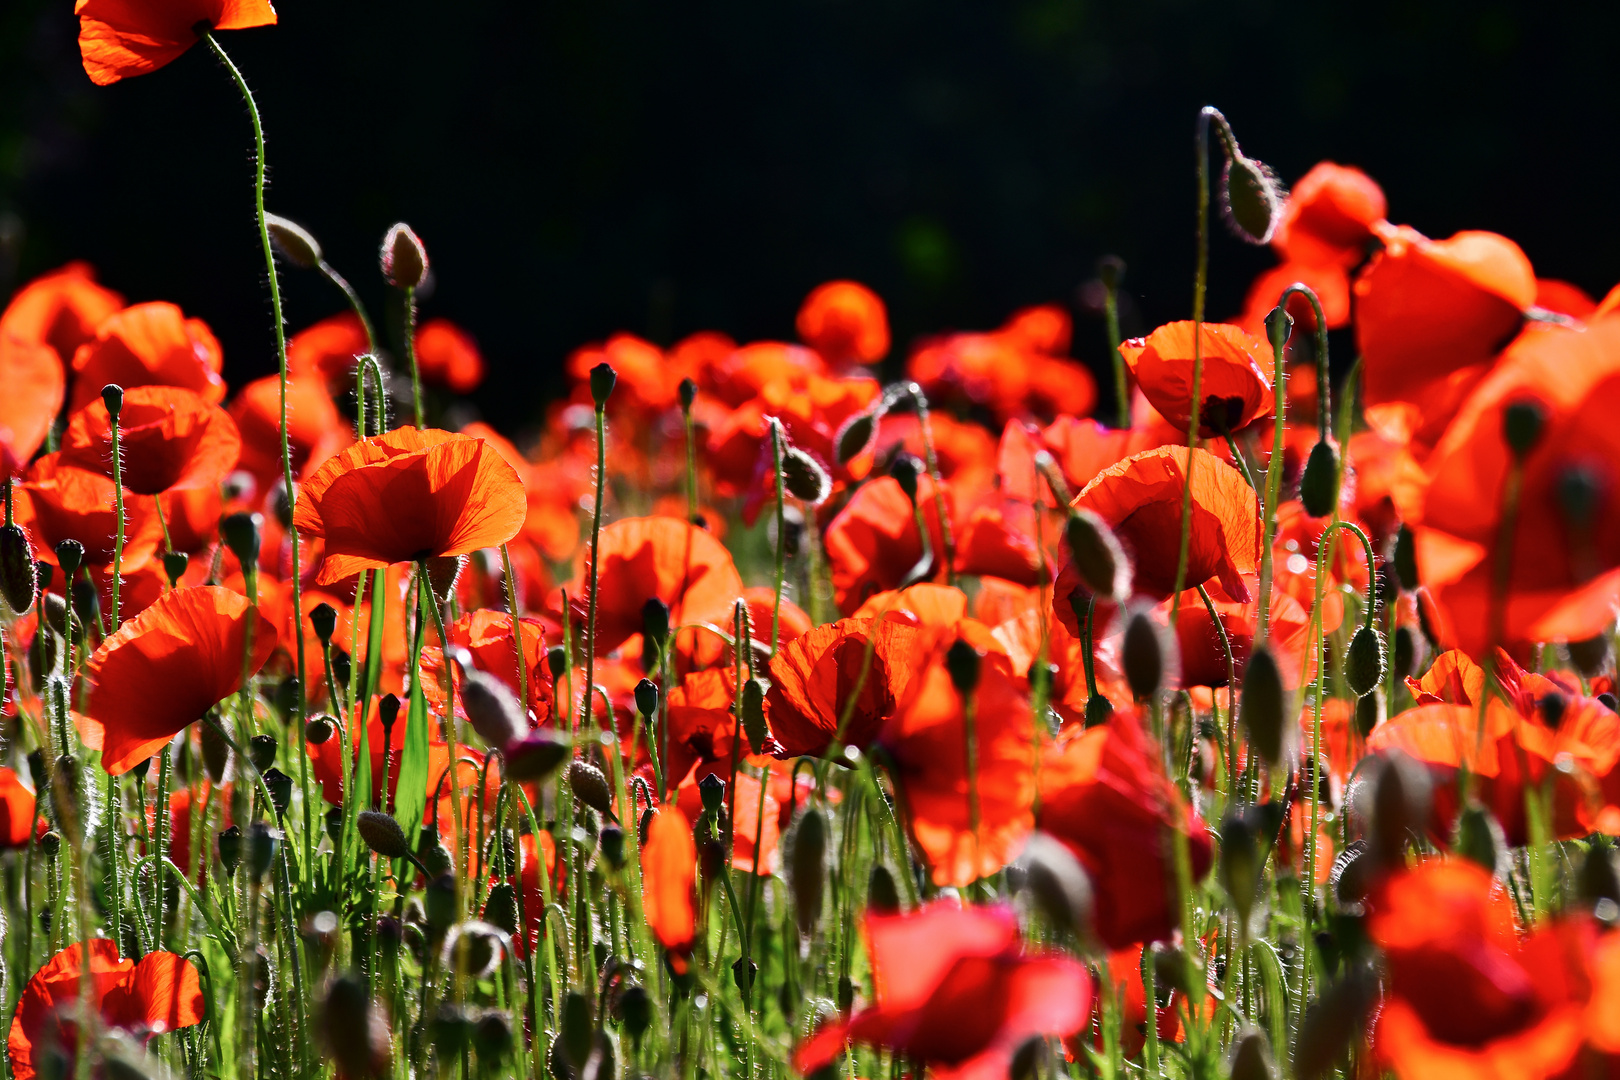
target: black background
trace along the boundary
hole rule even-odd
[[[1462,228],[1498,229],[1520,242],[1543,276],[1564,277],[1601,296],[1620,276],[1616,189],[1617,7],[1398,0],[1354,4],[1167,0],[769,0],[280,0],[280,26],[220,36],[256,91],[268,130],[272,209],[307,223],[377,311],[388,299],[375,270],[376,242],[401,217],[424,236],[437,276],[423,316],[448,315],[476,334],[492,369],[475,400],[489,418],[512,429],[534,422],[570,348],[623,328],[664,342],[705,327],[746,339],[791,337],[794,311],[809,287],[835,275],[867,281],[889,302],[899,352],[920,333],[996,326],[1018,305],[1074,301],[1100,253],[1121,254],[1141,327],[1188,315],[1193,263],[1193,118],[1206,101],[1224,109],[1246,150],[1292,181],[1322,157],[1363,166],[1385,186],[1393,218],[1440,237]],[[222,339],[233,385],[274,368],[251,205],[250,127],[232,84],[202,45],[159,73],[96,89],[80,69],[71,0],[0,2],[0,293],[66,260],[83,257],[130,300],[171,299],[207,321]],[[1269,256],[1218,235],[1213,248],[1210,314],[1230,315]],[[293,330],[341,308],[340,298],[308,275],[286,272],[287,314]],[[1103,354],[1099,320],[1080,311],[1075,352],[1095,364]]]

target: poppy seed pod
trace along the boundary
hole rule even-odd
[[[743,726],[753,753],[758,754],[764,753],[767,735],[767,729],[764,708],[766,689],[764,681],[758,678],[752,678],[743,684],[742,697],[742,716]]]
[[[274,737],[267,735],[255,735],[249,740],[248,753],[249,760],[258,771],[262,772],[273,766],[276,756],[277,745]]]
[[[553,679],[560,678],[565,672],[567,668],[567,655],[561,644],[550,648],[547,652],[547,665]]]
[[[568,766],[567,777],[573,794],[582,804],[602,814],[611,816],[611,795],[607,779],[600,769],[586,761],[577,759]]]
[[[894,876],[887,866],[881,863],[874,863],[870,871],[868,887],[867,902],[869,911],[878,914],[895,914],[902,910],[900,898]]]
[[[1338,495],[1338,459],[1336,449],[1323,437],[1312,447],[1300,480],[1299,492],[1302,504],[1307,514],[1313,517],[1325,517],[1332,514]]]
[[[1275,1080],[1277,1073],[1266,1036],[1260,1029],[1251,1027],[1240,1032],[1233,1044],[1230,1055],[1230,1080]]]
[[[1360,698],[1367,695],[1378,686],[1386,673],[1387,663],[1386,649],[1383,637],[1371,625],[1364,625],[1355,632],[1348,644],[1344,660],[1344,675],[1349,689]]]
[[[704,811],[711,815],[718,815],[724,803],[726,782],[716,774],[711,772],[698,783],[701,801]]]
[[[285,258],[299,268],[305,270],[317,268],[324,259],[323,250],[317,239],[303,227],[284,217],[270,213],[265,213],[265,224],[272,241]]]
[[[1048,920],[1055,926],[1074,934],[1083,941],[1091,939],[1094,924],[1095,893],[1088,873],[1069,847],[1049,834],[1037,832],[1031,836],[1019,861],[1025,873],[1024,885]]]
[[[72,580],[82,562],[84,555],[84,547],[79,541],[72,539],[66,539],[57,543],[54,550],[66,581]]]
[[[697,383],[691,378],[687,377],[682,380],[678,387],[678,398],[683,411],[689,413],[695,401],[698,391]]]
[[[529,727],[520,704],[503,682],[478,670],[467,670],[461,688],[462,702],[471,725],[488,746],[501,748],[524,737]]]
[[[819,507],[831,494],[831,477],[816,459],[798,447],[788,445],[783,456],[783,481],[787,492],[797,499]]]
[[[898,455],[890,465],[889,473],[898,483],[910,502],[915,505],[917,498],[919,478],[924,466],[920,460],[909,454],[902,453]]]
[[[232,825],[219,832],[216,841],[218,856],[227,875],[234,875],[241,859],[242,843],[242,833],[238,826]]]
[[[381,272],[388,283],[399,289],[414,289],[421,284],[426,275],[429,263],[427,254],[421,240],[407,224],[400,222],[391,227],[385,235],[380,252]]]
[[[309,614],[310,623],[315,632],[317,637],[324,644],[329,644],[336,627],[337,612],[330,605],[323,602],[314,607]]]
[[[981,677],[982,655],[980,651],[965,640],[957,639],[946,651],[945,664],[953,685],[959,694],[965,697],[971,695],[978,685]]]
[[[27,536],[19,526],[13,524],[0,527],[0,594],[13,612],[20,615],[28,611],[33,606],[37,578],[35,566]]]
[[[1132,575],[1129,559],[1113,531],[1101,517],[1088,509],[1072,509],[1065,527],[1065,538],[1071,562],[1082,582],[1093,595],[1121,601],[1129,593]]]
[[[539,729],[530,732],[521,739],[502,748],[502,752],[506,759],[508,778],[520,782],[538,781],[549,775],[566,759],[571,751],[569,741],[549,729]]]
[[[104,386],[101,392],[101,397],[110,419],[115,421],[120,417],[124,398],[124,391],[122,387],[116,384],[109,383]]]
[[[1538,400],[1526,398],[1509,403],[1503,411],[1502,419],[1504,439],[1520,464],[1526,459],[1540,440],[1546,426],[1547,410]]]
[[[1294,320],[1283,305],[1272,309],[1267,315],[1265,321],[1269,341],[1275,350],[1279,350],[1285,347],[1291,335]]]
[[[808,805],[800,814],[791,834],[787,861],[788,877],[800,934],[808,936],[814,931],[821,913],[828,834],[826,817],[818,807]]]
[[[390,859],[407,858],[411,853],[408,841],[398,821],[387,813],[370,810],[362,810],[357,817],[356,828],[367,847],[380,856]]]
[[[634,697],[638,712],[645,718],[650,718],[657,712],[659,700],[659,689],[650,679],[643,678],[636,685],[634,689]]]
[[[165,552],[162,557],[163,567],[171,588],[175,587],[185,572],[189,564],[189,555],[185,552]]]
[[[617,372],[609,363],[603,362],[592,367],[589,372],[590,391],[597,411],[603,410],[617,383]]]
[[[856,457],[871,448],[877,437],[880,413],[873,411],[863,411],[850,416],[838,429],[834,440],[836,461],[840,465],[846,465]]]
[[[1290,749],[1288,745],[1287,698],[1279,667],[1271,650],[1264,644],[1253,649],[1243,675],[1240,716],[1250,747],[1268,766],[1275,768],[1281,765]]]
[[[219,528],[221,538],[225,545],[238,559],[245,569],[256,568],[260,551],[261,535],[259,515],[246,512],[238,512],[227,515],[221,520]]]
[[[1166,671],[1174,667],[1173,645],[1145,608],[1132,614],[1127,622],[1122,645],[1122,663],[1128,684],[1137,700],[1147,699],[1158,693],[1165,685]]]
[[[1507,850],[1504,832],[1493,814],[1486,808],[1476,803],[1469,803],[1461,812],[1456,823],[1453,850],[1462,857],[1476,863],[1494,876],[1505,863]]]

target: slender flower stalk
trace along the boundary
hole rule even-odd
[[[774,657],[778,648],[780,633],[780,613],[785,580],[787,524],[786,519],[786,484],[784,464],[783,432],[781,423],[773,418],[771,422],[771,432],[775,479],[776,527],[777,531],[775,555],[774,591],[770,648],[770,654]]]
[[[586,669],[582,715],[587,721],[593,710],[590,695],[594,686],[599,583],[600,577],[599,555],[605,486],[605,450],[606,428],[605,407],[618,378],[613,368],[603,362],[591,371],[591,385],[595,404],[594,417],[597,452],[590,547],[589,592],[587,611],[587,629],[585,645]]]
[[[113,568],[111,586],[111,631],[116,632],[121,624],[120,595],[126,526],[124,490],[122,480],[122,451],[120,433],[120,418],[123,392],[120,387],[110,384],[101,393],[109,415],[116,528]],[[160,502],[160,498],[154,498],[154,502]]]
[[[1206,106],[1200,113],[1196,138],[1197,194],[1196,261],[1193,309],[1194,366],[1192,376],[1187,444],[1189,452],[1182,497],[1179,551],[1172,597],[1179,596],[1185,586],[1191,539],[1192,489],[1196,455],[1190,452],[1197,448],[1200,418],[1203,370],[1202,329],[1207,284],[1209,193],[1208,133],[1211,116],[1219,117],[1218,110]],[[1177,607],[1173,604],[1170,611],[1170,624],[1173,630],[1177,619]]]

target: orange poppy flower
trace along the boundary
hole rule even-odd
[[[890,349],[890,336],[886,310],[882,301],[872,290],[854,281],[831,281],[818,286],[807,296],[796,317],[796,328],[800,338],[835,368],[853,364],[871,364],[882,360]]]
[[[924,549],[911,502],[896,479],[885,476],[862,485],[826,527],[824,540],[837,606],[842,613],[854,612],[873,593],[898,588],[922,558]],[[925,474],[919,477],[917,507],[929,532],[929,547],[934,564],[926,578],[938,577],[946,561],[933,481]],[[948,487],[944,494],[948,514],[953,499]]]
[[[1312,168],[1293,186],[1282,219],[1272,240],[1272,246],[1286,260],[1312,265],[1334,265],[1352,267],[1363,259],[1374,228],[1387,214],[1387,200],[1380,186],[1361,170],[1324,160]]]
[[[1202,879],[1212,863],[1212,844],[1204,826],[1163,773],[1158,750],[1129,709],[1117,709],[1108,724],[1069,732],[1047,753],[1041,764],[1039,828],[1068,844],[1089,871],[1096,891],[1096,926],[1099,937],[1111,949],[1169,939],[1178,927],[1172,829],[1186,832],[1194,882]]]
[[[287,425],[292,466],[295,477],[302,476],[354,441],[353,429],[336,408],[321,379],[310,376],[290,377],[287,383]],[[280,410],[281,390],[278,376],[269,376],[246,384],[228,407],[242,440],[239,467],[254,476],[261,494],[267,493],[282,476],[280,437]]]
[[[436,318],[423,323],[417,334],[415,349],[421,379],[431,385],[442,386],[457,394],[469,393],[480,385],[485,375],[484,361],[471,335],[448,319]]]
[[[770,662],[771,687],[765,700],[771,734],[780,746],[779,757],[814,756],[826,753],[840,728],[846,709],[850,712],[840,742],[865,749],[877,737],[896,710],[912,675],[912,654],[919,630],[890,619],[875,620],[851,618],[814,628],[782,647]],[[871,660],[858,697],[853,696],[870,646]]]
[[[0,384],[8,388],[0,403],[0,477],[20,474],[44,441],[65,397],[65,375],[63,366],[49,346],[28,342],[0,331]]]
[[[1200,388],[1200,434],[1208,439],[1224,432],[1237,432],[1271,411],[1273,388],[1262,366],[1270,367],[1270,351],[1261,340],[1230,324],[1202,323],[1200,336],[1203,361]],[[1150,404],[1173,426],[1186,432],[1191,416],[1195,345],[1193,321],[1164,324],[1148,336],[1123,342],[1118,349]]]
[[[1054,308],[1036,308],[1016,313],[1001,329],[988,333],[957,333],[922,342],[907,361],[907,374],[925,389],[931,403],[987,407],[1000,419],[1036,415],[1048,420],[1059,414],[1084,415],[1094,406],[1096,395],[1095,380],[1084,366],[1052,354],[1067,347],[1069,322],[1066,313]]]
[[[33,1080],[41,1070],[54,1071],[46,1056],[58,1052],[66,1057],[70,1072],[78,1044],[76,1025],[67,1017],[80,1000],[87,947],[89,960],[89,1003],[104,1024],[121,1030],[145,1042],[154,1035],[199,1024],[208,1012],[197,970],[183,957],[163,951],[150,952],[138,962],[119,957],[117,943],[105,938],[94,938],[86,945],[79,942],[56,954],[32,975],[20,995],[6,1044],[13,1080]]]
[[[125,392],[119,423],[119,438],[123,450],[122,479],[125,488],[142,495],[156,495],[174,488],[212,488],[235,467],[242,446],[236,424],[224,410],[191,391],[175,387],[143,386]],[[105,403],[97,399],[75,413],[68,423],[61,462],[112,477],[111,422]]]
[[[454,655],[456,647],[467,649],[476,668],[501,680],[516,697],[519,693],[517,652],[514,647],[511,615],[507,612],[478,608],[464,614],[445,627]],[[553,681],[548,661],[544,624],[536,618],[521,618],[520,625],[524,666],[527,677],[527,702],[537,724],[547,724],[552,717]],[[431,709],[442,714],[444,705],[442,681],[443,657],[437,646],[424,646],[422,653],[423,687]]]
[[[356,358],[369,351],[369,343],[361,320],[351,311],[345,311],[317,322],[289,338],[286,346],[289,374],[293,377],[317,377],[334,393],[352,393],[354,389]],[[373,383],[367,387],[368,401],[376,394]]]
[[[1562,1075],[1572,1065],[1582,1043],[1591,985],[1586,966],[1597,937],[1595,925],[1584,919],[1555,922],[1520,936],[1514,924],[1513,906],[1501,884],[1474,863],[1429,861],[1392,877],[1375,892],[1367,933],[1384,950],[1385,996],[1373,1032],[1377,1059],[1401,1076],[1513,1077],[1535,1080]]]
[[[754,641],[768,645],[776,602],[775,589],[769,586],[756,586],[744,589],[742,597],[748,609],[750,632]],[[683,653],[695,668],[706,668],[728,662],[732,651],[721,639],[710,633],[693,635],[691,650]],[[790,642],[810,630],[813,624],[807,612],[784,596],[781,602],[778,624],[778,646]]]
[[[873,1002],[853,1015],[826,1023],[796,1050],[792,1065],[807,1077],[838,1062],[849,1042],[886,1047],[923,1066],[938,1080],[990,1080],[1010,1074],[1015,1053],[1030,1040],[1069,1036],[1085,1027],[1092,1005],[1092,983],[1082,963],[1066,955],[1023,950],[1017,919],[1008,907],[964,907],[940,900],[910,914],[865,916],[865,932],[873,982]]]
[[[1134,454],[1160,446],[1185,443],[1185,427],[1179,433],[1136,393],[1132,427],[1124,429],[1109,428],[1095,420],[1060,416],[1041,432],[1041,442],[1057,463],[1072,490],[1082,489],[1104,470]]]
[[[46,832],[49,826],[37,812],[35,794],[24,786],[16,771],[0,766],[0,848],[13,849],[26,847],[31,839]]]
[[[890,591],[874,594],[852,615],[852,619],[884,619],[909,625],[950,629],[968,615],[968,597],[957,587],[923,582],[897,591]]]
[[[771,382],[784,382],[793,387],[806,386],[810,377],[829,375],[826,364],[818,353],[803,346],[771,341],[761,341],[742,345],[709,369],[709,382],[707,386],[724,405],[735,408],[755,397]]]
[[[125,305],[120,294],[95,283],[93,269],[85,262],[74,262],[33,280],[18,290],[0,316],[0,338],[13,337],[31,344],[50,346],[64,365],[71,361],[79,346],[93,339],[99,325]]]
[[[947,480],[957,479],[965,473],[992,472],[996,466],[997,444],[993,436],[980,423],[958,420],[946,413],[931,413],[929,427],[941,476]],[[875,458],[888,461],[900,449],[921,460],[926,460],[927,452],[922,427],[916,414],[888,412],[881,418],[875,443]]]
[[[740,761],[746,759],[750,752],[745,739],[740,745],[733,710],[735,700],[735,674],[729,666],[688,673],[667,694],[667,738],[662,765],[668,788],[673,789],[696,779],[693,775],[694,769],[706,773],[709,765],[722,764],[722,779],[728,779],[731,756],[736,753]]]
[[[60,452],[37,459],[23,481],[12,488],[16,518],[34,537],[36,558],[57,566],[55,546],[65,539],[77,540],[84,548],[83,565],[98,573],[113,566],[116,543],[115,495],[112,482],[103,476],[64,464]],[[125,543],[121,568],[126,574],[138,571],[156,552],[161,541],[161,527],[147,500],[133,497],[125,499]]]
[[[496,450],[480,440],[443,431],[401,428],[350,446],[323,464],[304,485],[293,518],[297,528],[325,540],[325,558],[317,577],[319,584],[330,584],[360,571],[431,557],[459,555],[508,542],[522,528],[527,504],[522,481]]]
[[[80,346],[73,357],[74,382],[69,407],[75,412],[98,397],[106,384],[117,384],[127,391],[139,386],[156,385],[176,386],[192,390],[212,404],[223,400],[227,388],[220,374],[223,359],[219,343],[202,319],[186,318],[178,306],[167,302],[151,302],[131,306],[108,317],[98,326],[94,339]]]
[[[576,350],[567,360],[566,371],[578,384],[575,400],[590,406],[588,383],[590,370],[601,363],[610,363],[617,375],[617,383],[609,407],[614,413],[626,412],[645,417],[653,416],[675,407],[678,402],[677,391],[682,376],[669,365],[663,352],[656,345],[630,334],[619,332],[600,345],[588,345]]]
[[[200,39],[199,25],[216,30],[234,30],[275,24],[278,16],[268,0],[180,0],[159,5],[132,3],[127,0],[77,0],[74,10],[80,21],[79,42],[83,65],[93,83],[106,86],[125,78],[145,74],[171,63]]]
[[[643,630],[645,605],[655,598],[668,606],[670,628],[703,621],[729,628],[734,603],[743,592],[743,584],[729,553],[710,533],[685,521],[668,517],[627,518],[604,527],[600,533],[596,645],[598,655],[609,653]],[[583,628],[589,608],[588,565],[569,591],[573,619]]]
[[[1246,295],[1242,315],[1234,322],[1255,339],[1266,344],[1267,360],[1260,365],[1265,372],[1274,371],[1265,319],[1277,305],[1284,291],[1294,283],[1303,283],[1315,291],[1329,329],[1338,329],[1349,324],[1351,315],[1351,284],[1348,272],[1338,264],[1306,264],[1287,262],[1257,275]],[[1290,353],[1316,329],[1315,310],[1302,294],[1291,294],[1285,308],[1294,321],[1295,331],[1289,342]],[[1292,415],[1310,416],[1313,408],[1296,398],[1292,381],[1289,386],[1288,411]]]
[[[967,723],[963,695],[956,689],[946,665],[947,651],[958,638],[956,630],[934,631],[914,651],[908,665],[913,672],[899,706],[885,724],[878,740],[889,756],[913,837],[928,861],[936,885],[963,887],[999,871],[1014,857],[1034,827],[1035,769],[1034,726],[1026,688],[1005,654],[990,651],[981,657],[979,682],[973,693],[976,755],[971,767],[967,754]]]
[[[275,629],[243,596],[219,586],[175,588],[128,622],[98,647],[84,671],[89,692],[83,714],[74,717],[86,748],[102,750],[104,769],[118,776],[163,748],[178,733],[236,690],[263,666],[278,642]],[[251,654],[244,660],[247,633],[252,633]]]
[[[1175,632],[1179,644],[1180,684],[1184,687],[1220,687],[1228,685],[1228,669],[1225,649],[1202,598],[1194,589],[1180,594]],[[1274,590],[1271,599],[1269,644],[1278,663],[1285,686],[1296,689],[1306,679],[1310,660],[1307,656],[1310,619],[1304,606],[1282,590]],[[1231,650],[1237,679],[1242,679],[1258,627],[1258,602],[1235,603],[1218,587],[1208,591]]]
[[[660,944],[669,950],[678,970],[685,971],[684,954],[691,949],[695,936],[694,886],[696,879],[696,850],[691,827],[682,813],[667,810],[653,814],[641,852],[643,913],[647,924]]]
[[[1147,1005],[1141,969],[1144,946],[1139,945],[1106,953],[1101,969],[1108,984],[1114,987],[1120,1003],[1120,1048],[1127,1058],[1134,1059],[1140,1055],[1146,1043]],[[1173,989],[1165,1006],[1155,1003],[1154,1024],[1161,1043],[1184,1041],[1185,1036],[1181,1029],[1180,1012],[1186,994]],[[1098,1050],[1104,1049],[1100,1026],[1093,1042]]]

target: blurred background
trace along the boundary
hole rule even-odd
[[[489,420],[512,429],[536,422],[571,349],[623,329],[666,344],[701,328],[744,339],[792,338],[794,313],[809,288],[834,276],[863,280],[888,301],[898,357],[923,333],[992,328],[1019,306],[1058,301],[1076,313],[1075,354],[1100,369],[1106,355],[1100,317],[1082,299],[1100,254],[1126,259],[1127,332],[1189,315],[1194,247],[1194,118],[1205,102],[1225,111],[1245,149],[1291,182],[1321,158],[1363,167],[1385,187],[1393,219],[1439,238],[1466,227],[1499,230],[1521,243],[1542,276],[1566,279],[1599,296],[1619,279],[1616,116],[1620,6],[1381,0],[1348,5],[1251,0],[1006,0],[685,0],[279,0],[280,26],[221,37],[256,91],[268,134],[269,208],[307,224],[377,312],[392,299],[376,272],[377,243],[391,222],[406,219],[426,241],[437,278],[422,317],[448,316],[475,334],[491,370],[474,400]],[[234,87],[201,46],[158,74],[95,89],[80,68],[71,0],[0,2],[0,301],[31,275],[82,258],[132,301],[168,299],[207,321],[221,339],[232,385],[275,369],[251,195],[251,131]],[[1213,242],[1210,317],[1235,315],[1252,276],[1275,260],[1218,232]],[[290,330],[340,310],[340,297],[310,275],[284,271]]]

